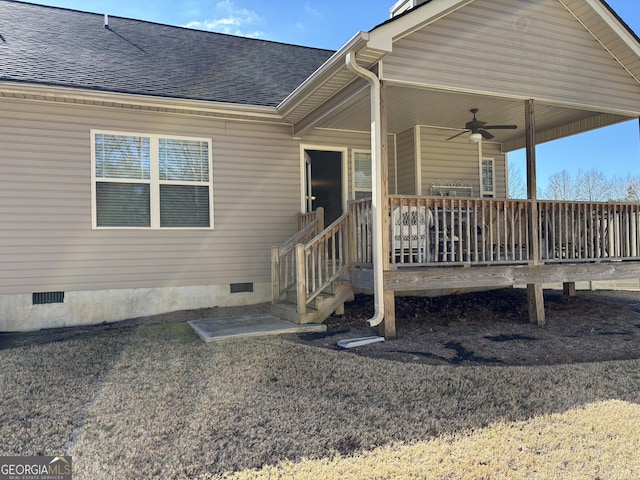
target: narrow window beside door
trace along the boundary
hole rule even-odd
[[[372,176],[371,153],[362,151],[353,151],[353,195],[355,200],[371,198],[372,194]]]
[[[494,158],[483,158],[482,161],[481,177],[481,181],[482,197],[494,197],[495,192],[494,179]]]

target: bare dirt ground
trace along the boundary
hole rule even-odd
[[[404,362],[438,365],[544,365],[640,358],[640,292],[618,291],[579,292],[576,297],[565,297],[558,291],[545,291],[546,326],[542,327],[528,323],[526,289],[502,289],[489,292],[470,293],[433,298],[419,297],[396,297],[396,313],[397,339],[351,349],[355,354]],[[337,341],[341,339],[377,335],[377,330],[367,326],[365,321],[373,315],[372,298],[358,294],[355,301],[345,305],[345,316],[334,315],[327,320],[328,330],[327,334],[309,334],[296,336],[297,341],[320,347],[337,349]]]
[[[468,293],[431,298],[425,297],[396,297],[396,313],[397,339],[351,349],[353,354],[402,362],[435,365],[545,365],[631,359],[640,359],[640,291],[579,291],[576,297],[566,298],[559,291],[545,290],[546,325],[542,327],[528,323],[526,289],[501,289],[487,292]],[[270,310],[268,304],[245,307],[217,307],[174,312],[95,326],[61,328],[36,332],[0,335],[0,348],[47,343],[85,336],[116,328],[130,328],[145,324],[178,322],[221,315],[263,312]],[[333,315],[326,320],[327,333],[288,335],[289,340],[321,348],[338,349],[337,340],[377,335],[377,329],[369,327],[365,321],[373,315],[373,298],[367,295],[357,295],[355,301],[345,304],[345,315]]]

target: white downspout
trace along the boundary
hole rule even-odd
[[[346,65],[351,72],[367,80],[371,86],[371,140],[372,162],[372,177],[373,181],[372,196],[373,250],[374,298],[374,316],[368,320],[369,326],[376,326],[383,322],[384,316],[383,275],[382,229],[383,221],[380,194],[382,190],[382,179],[380,173],[382,169],[382,139],[380,93],[381,87],[379,78],[372,72],[357,65],[355,51],[349,51],[346,56]]]

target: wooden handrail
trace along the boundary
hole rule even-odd
[[[272,302],[276,303],[283,298],[288,290],[296,285],[297,268],[296,253],[294,249],[296,245],[306,243],[309,239],[315,237],[323,229],[324,223],[324,210],[320,207],[316,211],[302,214],[297,214],[296,219],[297,232],[294,235],[280,246],[276,246],[272,248],[271,261],[272,283]]]
[[[391,263],[396,265],[411,264],[484,264],[504,262],[515,263],[528,263],[527,247],[529,243],[529,232],[526,223],[529,202],[525,200],[463,198],[457,197],[424,197],[395,195],[390,197]]]
[[[489,264],[531,264],[535,256],[542,263],[640,259],[640,203],[571,202],[563,201],[538,201],[535,222],[538,232],[537,241],[532,237],[528,220],[532,213],[531,200],[443,197],[424,197],[395,195],[390,197],[390,209],[391,263],[396,265]],[[531,251],[537,243],[538,252]]]
[[[320,224],[320,231],[324,226],[324,207],[318,207],[317,209],[311,212],[303,213],[298,213],[296,216],[296,223],[298,231],[302,230],[310,224]]]
[[[538,215],[541,257],[546,263],[557,262],[599,261],[606,260],[627,260],[640,258],[640,204],[636,203],[606,202],[584,202],[538,201]]]
[[[346,270],[350,262],[348,257],[349,225],[350,211],[347,211],[319,234],[304,245],[305,256],[304,261],[305,273],[302,278],[298,278],[297,292],[304,290],[306,295],[306,305],[310,302],[327,288]]]
[[[309,238],[314,238],[321,230],[316,222],[312,222],[307,224],[303,229],[299,231],[295,234],[278,248],[281,256],[285,255],[289,251],[294,248],[296,244],[302,243],[303,244],[307,242]]]
[[[363,263],[371,260],[371,242],[370,221],[371,201],[367,200],[351,201],[346,212],[325,229],[320,229],[324,218],[321,208],[315,217],[310,214],[298,214],[297,225],[302,228],[283,244],[272,249],[272,268],[273,302],[279,302],[289,290],[295,289],[298,312],[305,313],[309,303],[331,285],[333,281],[340,277],[354,260]]]
[[[640,260],[640,203],[567,202],[538,200],[534,224],[538,231],[537,238],[533,239],[528,219],[532,214],[531,200],[391,195],[389,199],[390,246],[389,257],[392,268],[408,265],[418,266],[532,264],[534,257],[542,263],[563,263]],[[290,290],[296,289],[299,311],[305,312],[308,304],[353,264],[370,264],[372,260],[371,200],[350,202],[348,211],[326,228],[322,230],[323,214],[305,214],[299,231],[279,247],[272,249],[273,302],[279,301]],[[531,252],[536,244],[539,251]]]

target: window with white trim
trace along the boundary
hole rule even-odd
[[[211,228],[213,212],[211,170],[211,139],[96,131],[92,131],[92,182],[93,226],[97,228]]]
[[[481,191],[482,197],[494,197],[495,192],[494,173],[494,158],[483,158],[481,165]]]
[[[371,153],[367,151],[353,151],[353,195],[355,200],[358,200],[372,197],[372,164]]]

